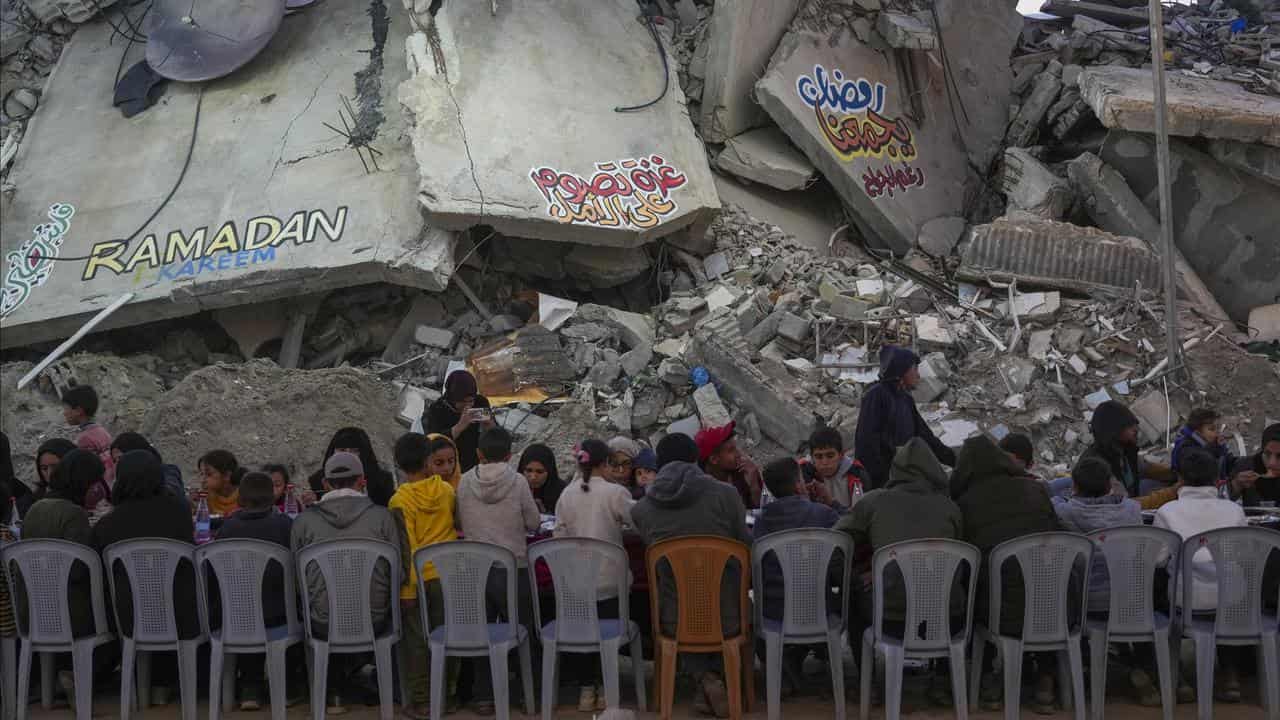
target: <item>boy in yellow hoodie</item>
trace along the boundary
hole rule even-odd
[[[407,433],[397,440],[394,450],[395,462],[405,476],[405,481],[391,498],[388,507],[403,531],[403,555],[408,566],[400,595],[404,632],[400,645],[407,686],[404,690],[404,715],[412,720],[428,720],[430,714],[428,648],[418,606],[417,576],[420,571],[424,582],[430,623],[434,628],[444,622],[443,595],[438,573],[430,562],[419,568],[413,567],[412,554],[424,546],[456,540],[455,513],[456,504],[454,487],[444,479],[453,476],[457,458],[453,444],[441,436],[431,438],[415,433]],[[446,667],[447,699],[434,699],[452,706],[456,689],[457,661],[451,658]]]

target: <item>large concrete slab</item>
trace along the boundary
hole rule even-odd
[[[1222,163],[1178,140],[1171,141],[1172,206],[1176,245],[1232,319],[1244,321],[1253,307],[1275,303],[1280,289],[1280,245],[1277,241],[1277,229],[1280,225],[1280,188]],[[1159,216],[1159,203],[1156,183],[1154,142],[1150,135],[1111,131],[1100,153],[1103,160],[1122,174],[1153,215]]]
[[[426,35],[415,35],[417,73],[400,87],[400,100],[416,121],[411,137],[421,173],[418,195],[432,225],[457,230],[483,223],[510,237],[525,237],[631,248],[708,218],[719,208],[703,144],[696,138],[673,67],[667,92],[655,105],[635,112],[615,112],[615,107],[642,104],[660,96],[664,88],[663,65],[651,34],[637,20],[637,7],[632,0],[557,0],[553,2],[499,2],[496,16],[484,2],[445,2]]]
[[[128,120],[112,104],[113,80],[123,46],[100,20],[80,28],[67,45],[23,141],[10,178],[18,190],[3,209],[4,309],[0,346],[20,345],[63,337],[127,290],[138,295],[104,324],[107,328],[376,281],[389,281],[430,290],[444,289],[452,273],[452,234],[427,229],[416,199],[417,168],[407,144],[405,122],[393,94],[407,74],[404,52],[409,20],[391,0],[322,3],[289,18],[264,52],[233,75],[199,86],[170,83],[160,104]],[[325,126],[342,127],[345,96],[355,114],[356,137],[381,153],[368,173],[346,138]],[[186,176],[169,203],[126,246],[124,241],[160,206],[181,172],[198,109],[199,126]],[[126,67],[142,55],[135,45]],[[54,255],[62,261],[34,259]]]
[[[701,100],[701,131],[706,141],[719,143],[767,122],[767,116],[752,97],[753,86],[763,73],[803,0],[717,0],[708,33],[708,50],[704,89]]]
[[[1280,99],[1247,91],[1239,84],[1173,72],[1167,75],[1168,133],[1179,136],[1198,136],[1280,146]],[[1154,132],[1154,91],[1153,76],[1151,70],[1111,66],[1099,66],[1085,69],[1078,80],[1082,96],[1106,127],[1141,132]]]
[[[1021,20],[1003,0],[971,0],[939,4],[941,45],[946,47],[954,87],[948,80],[940,50],[892,52],[860,41],[854,30],[842,25],[832,25],[802,10],[755,90],[761,105],[833,185],[864,233],[901,252],[911,248],[922,224],[937,217],[964,214],[966,189],[980,179],[969,167],[986,168],[998,148],[1006,126],[1011,75],[1008,60]],[[958,98],[948,98],[950,86],[959,89]]]

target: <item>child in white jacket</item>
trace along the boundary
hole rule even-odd
[[[1153,525],[1175,531],[1185,540],[1190,537],[1210,530],[1248,525],[1242,508],[1233,502],[1219,498],[1215,485],[1218,478],[1218,463],[1209,453],[1199,448],[1187,448],[1180,459],[1180,476],[1183,484],[1177,499],[1158,508]],[[1202,547],[1194,554],[1192,572],[1192,609],[1196,611],[1216,611],[1222,601],[1229,603],[1238,602],[1240,598],[1218,598],[1217,567],[1210,552]],[[1240,687],[1236,664],[1237,647],[1219,647],[1220,683],[1216,696],[1222,702],[1239,702]],[[1180,577],[1174,602],[1181,607],[1183,592]]]
[[[557,518],[554,533],[555,537],[584,537],[608,542],[621,547],[623,543],[622,525],[629,520],[634,502],[628,487],[606,480],[611,448],[600,440],[589,439],[582,442],[575,450],[576,459],[580,471],[579,476],[564,489],[556,505]],[[565,657],[565,676],[578,678],[580,686],[579,712],[605,710],[605,698],[599,687],[602,677],[599,656],[594,654],[571,654]],[[602,567],[597,585],[598,597],[597,610],[599,619],[616,619],[619,615],[619,579],[626,578],[625,587],[630,587],[629,567],[624,565]]]

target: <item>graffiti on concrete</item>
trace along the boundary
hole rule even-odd
[[[6,317],[19,308],[30,296],[33,290],[46,282],[56,262],[71,220],[75,213],[75,208],[67,203],[53,203],[46,214],[50,222],[39,224],[33,229],[33,237],[6,255],[7,269],[0,291],[0,318]]]
[[[643,230],[655,227],[679,210],[671,192],[687,183],[687,176],[677,168],[667,164],[663,157],[655,154],[637,159],[632,158],[596,163],[594,173],[590,178],[544,166],[532,169],[530,179],[541,193],[546,203],[547,214],[561,223],[591,225],[597,227],[625,227]]]

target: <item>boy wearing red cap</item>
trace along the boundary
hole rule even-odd
[[[737,447],[735,437],[736,422],[731,422],[724,426],[701,429],[695,438],[699,453],[700,464],[706,473],[719,481],[732,485],[738,492],[746,508],[751,509],[760,507],[762,482],[759,469]]]

